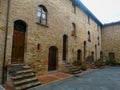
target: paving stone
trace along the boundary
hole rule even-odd
[[[100,69],[96,70],[81,74],[77,74],[80,76],[78,77],[73,77],[59,81],[58,81],[54,83],[48,84],[41,86],[35,87],[28,90],[120,90],[119,85],[120,87],[120,67],[105,67],[104,69]]]

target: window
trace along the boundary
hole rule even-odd
[[[47,10],[44,6],[40,5],[38,6],[37,19],[37,23],[44,25],[47,25]]]
[[[37,44],[37,50],[40,50],[40,44]]]
[[[88,41],[91,42],[91,38],[90,31],[88,31]]]
[[[90,24],[90,17],[88,15],[88,24]]]
[[[99,41],[99,37],[97,37],[98,43],[98,45],[100,45]]]
[[[75,13],[76,13],[76,5],[72,3],[72,12]]]
[[[99,27],[100,28],[98,24],[97,25],[97,31],[99,31]]]
[[[111,60],[115,59],[115,54],[113,53],[109,53],[109,59],[113,59]]]
[[[72,30],[71,34],[72,36],[76,36],[76,27],[75,23],[72,23],[72,25],[71,32]]]

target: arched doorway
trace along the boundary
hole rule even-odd
[[[92,57],[92,61],[94,61],[94,51],[91,52]]]
[[[86,47],[87,49],[86,45],[86,41],[84,41],[84,61],[86,58]]]
[[[12,53],[11,62],[14,63],[19,63],[17,64],[22,63],[24,62],[24,51],[25,41],[25,37],[26,27],[27,27],[26,23],[20,20],[18,20],[14,22],[14,29],[13,38]]]
[[[77,51],[77,62],[81,63],[82,62],[81,58],[82,60],[82,54],[80,49],[78,50]]]
[[[52,45],[49,49],[49,56],[48,67],[48,71],[52,71],[57,69],[57,61],[58,57],[57,59],[58,54],[58,50],[57,47],[53,46]]]
[[[65,35],[63,37],[63,61],[66,61],[67,60],[67,56],[68,46],[68,37],[69,36]]]
[[[97,45],[95,45],[95,60],[97,60]]]

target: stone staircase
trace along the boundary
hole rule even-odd
[[[64,66],[68,69],[69,73],[73,74],[77,74],[82,72],[82,70],[80,70],[80,67],[76,66],[71,65],[73,64],[65,63]]]
[[[9,74],[13,84],[15,88],[15,90],[25,90],[36,86],[41,85],[40,81],[37,79],[35,74],[31,68],[30,66],[20,65],[16,65],[12,66],[9,70]]]

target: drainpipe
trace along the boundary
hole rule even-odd
[[[6,60],[6,52],[7,40],[8,32],[8,28],[9,16],[10,8],[10,4],[11,0],[8,0],[7,7],[7,11],[6,20],[6,24],[5,37],[4,48],[3,59],[2,72],[2,84],[6,84],[5,83],[7,80],[7,73]]]

